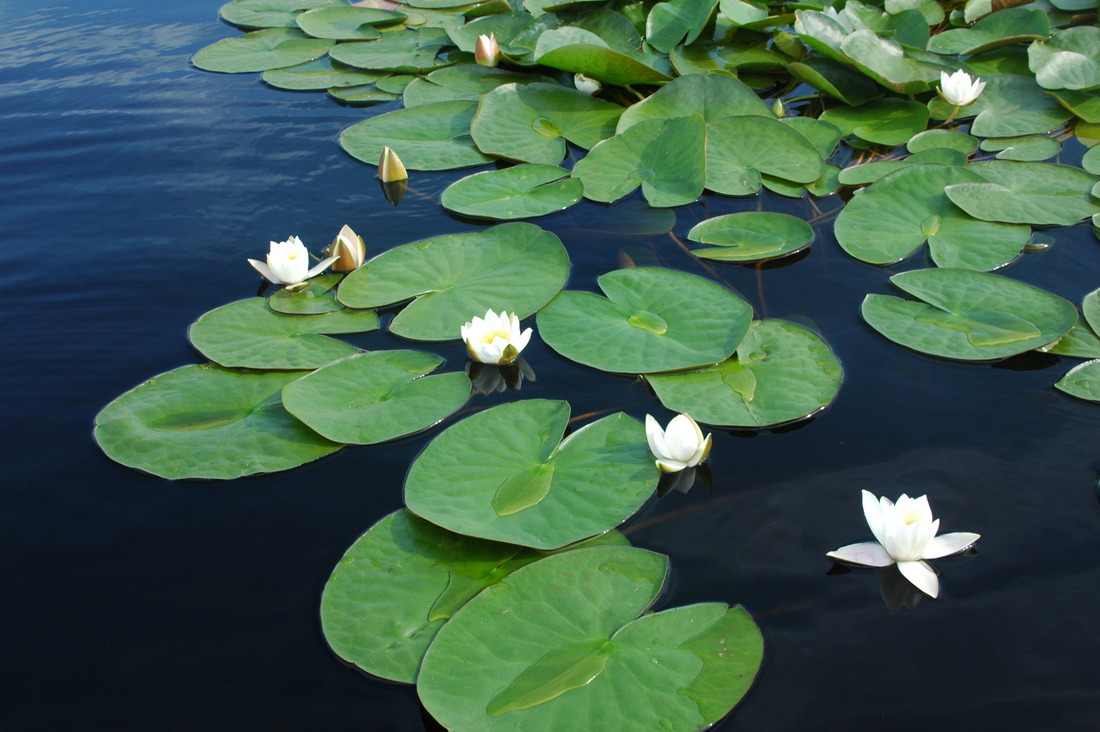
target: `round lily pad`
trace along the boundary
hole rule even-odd
[[[1036,80],[1041,87],[1048,89],[1090,90],[1100,87],[1100,29],[1094,25],[1083,25],[1057,31],[1050,39],[1037,40],[1028,47],[1029,67],[1035,74]]]
[[[853,134],[860,138],[869,142],[891,146],[904,145],[917,134],[925,130],[928,120],[928,110],[920,103],[894,98],[885,98],[869,102],[859,107],[838,106],[825,111],[820,118],[837,126],[846,135]]]
[[[343,275],[330,273],[311,278],[305,287],[298,290],[279,289],[267,299],[268,306],[275,312],[290,315],[316,315],[343,309],[343,305],[336,300],[336,287],[343,278]]]
[[[543,66],[573,73],[580,72],[605,84],[624,86],[635,84],[663,84],[671,78],[635,54],[629,54],[610,48],[598,35],[570,26],[546,30],[540,34],[533,55],[536,62]]]
[[[768,319],[754,322],[732,358],[704,369],[679,373],[646,375],[661,403],[673,411],[687,413],[700,422],[717,425],[749,427],[766,427],[802,419],[819,411],[831,403],[839,391],[843,374],[840,362],[820,336],[801,326],[781,320]]]
[[[644,615],[658,594],[667,573],[667,557],[629,547],[592,547],[555,555],[517,570],[470,601],[443,627],[426,653],[416,685],[426,710],[450,730],[488,732],[522,729],[568,732],[609,728],[620,732],[695,732],[719,721],[747,692],[760,665],[763,649],[761,633],[743,608],[708,602]]]
[[[658,91],[624,111],[618,122],[617,132],[622,133],[631,127],[647,120],[676,118],[697,115],[707,123],[730,116],[754,116],[774,118],[775,114],[756,94],[753,90],[733,76],[726,74],[693,74],[682,76],[663,86]]]
[[[235,0],[222,6],[219,10],[220,17],[227,22],[242,28],[265,28],[296,27],[295,19],[301,12],[316,8],[344,5],[346,0]]]
[[[376,8],[347,6],[336,6],[317,9],[299,14],[296,18],[296,23],[300,28],[313,37],[337,40],[372,40],[379,37],[379,31],[373,26],[394,24],[403,21],[406,17],[404,13]]]
[[[272,311],[264,298],[252,298],[222,306],[203,315],[191,325],[188,334],[191,343],[207,357],[223,366],[260,369],[316,369],[339,358],[358,352],[356,347],[321,334],[368,332],[378,328],[378,316],[372,311],[353,311],[344,309],[320,315],[285,315]]]
[[[127,466],[165,478],[231,479],[253,474],[290,469],[332,453],[341,447],[310,430],[286,411],[280,400],[281,389],[301,376],[303,372],[239,372],[208,364],[182,367],[153,378],[112,401],[96,417],[95,438],[108,457]]]
[[[587,292],[563,291],[537,315],[539,333],[545,342],[564,357],[601,370],[620,373],[648,373],[693,368],[722,361],[730,356],[747,331],[753,310],[740,296],[717,283],[692,274],[662,268],[640,267],[613,271],[599,277],[598,284],[606,297]]]
[[[471,382],[464,372],[427,375],[444,363],[439,356],[412,350],[393,350],[361,353],[338,360],[288,385],[283,394],[283,403],[288,411],[318,433],[333,441],[349,444],[374,444],[422,431],[441,421],[461,408],[470,396]]]
[[[580,201],[583,196],[583,184],[577,179],[571,178],[569,171],[554,165],[523,164],[500,170],[481,172],[461,179],[450,185],[441,195],[441,204],[448,210],[468,216],[497,219],[516,219],[540,216],[566,209]]]
[[[333,45],[333,41],[311,38],[296,28],[271,28],[246,34],[239,37],[223,39],[200,50],[192,57],[192,62],[196,67],[209,71],[225,73],[239,73],[256,72],[298,65],[324,56]]]
[[[922,353],[962,360],[992,360],[1004,358],[1052,343],[1066,334],[1077,321],[1077,310],[1072,303],[1045,291],[999,275],[958,269],[929,269],[900,273],[890,278],[894,286],[924,301],[907,300],[892,296],[870,294],[864,300],[861,312],[866,322],[890,340]]]
[[[959,116],[977,115],[969,128],[971,134],[981,137],[1012,137],[1033,134],[1044,134],[1060,127],[1074,115],[1063,107],[1031,78],[1012,74],[994,74],[981,77],[988,84],[974,104],[963,108]],[[929,103],[929,108],[935,118],[944,119],[954,112],[954,107],[937,98]]]
[[[329,53],[333,59],[353,67],[370,70],[381,70],[408,73],[421,73],[446,63],[437,57],[443,48],[451,43],[443,28],[426,28],[389,31],[376,40],[369,41],[344,42],[333,46]]]
[[[759,191],[761,176],[766,175],[784,181],[807,185],[819,179],[825,171],[822,155],[813,143],[792,126],[764,117],[744,116],[719,119],[707,124],[706,153],[706,189],[725,195],[749,195]]]
[[[1024,224],[1069,226],[1100,212],[1100,203],[1091,194],[1091,189],[1097,182],[1097,177],[1075,166],[1034,162],[993,161],[974,165],[969,169],[980,175],[981,181],[954,181],[945,188],[946,195],[957,206],[973,217],[983,220]]]
[[[535,225],[526,223],[506,223],[483,231],[435,237],[394,248],[365,263],[346,278],[338,294],[341,302],[355,308],[384,306],[415,298],[390,323],[390,332],[416,340],[447,340],[459,338],[461,326],[490,309],[515,313],[521,318],[529,316],[551,299],[564,285],[568,277],[569,263],[567,252],[557,237]]]
[[[519,568],[547,556],[545,552],[454,534],[402,509],[381,519],[349,548],[326,583],[321,602],[321,621],[326,640],[336,654],[367,672],[386,679],[408,683],[414,682],[424,653],[441,626],[472,597]],[[629,544],[620,532],[614,531],[577,547],[597,544],[624,545]]]
[[[1083,399],[1100,403],[1100,358],[1077,365],[1072,369],[1061,379],[1055,383],[1055,387],[1068,394]]]
[[[405,485],[405,502],[411,512],[456,533],[542,549],[558,548],[614,528],[636,512],[655,490],[659,476],[641,423],[620,411],[584,426],[561,440],[569,420],[569,404],[563,401],[527,400],[501,405],[473,415],[453,425],[435,437],[411,466]]]
[[[444,101],[479,101],[481,96],[490,92],[500,86],[511,83],[524,84],[539,82],[548,83],[549,79],[540,75],[519,73],[495,67],[487,67],[475,64],[462,64],[455,66],[441,68],[411,82],[405,89],[403,95],[403,102],[406,108]]]
[[[906,145],[909,152],[914,154],[932,149],[945,148],[955,150],[967,156],[977,149],[979,142],[975,137],[955,130],[939,129],[932,129],[920,133],[910,138]]]
[[[803,220],[787,214],[768,212],[741,212],[707,219],[694,226],[688,233],[688,240],[712,246],[707,248],[691,250],[693,254],[703,258],[724,261],[753,261],[784,256],[804,249],[814,240],[813,228]]]
[[[292,90],[319,90],[372,84],[389,72],[371,72],[351,68],[335,62],[327,55],[316,60],[290,67],[265,71],[262,76],[263,81],[274,87]]]
[[[1058,140],[1042,135],[1031,135],[1022,137],[987,139],[982,141],[981,146],[982,151],[997,151],[996,159],[1004,160],[1035,162],[1049,159],[1057,155],[1061,150],[1061,144]]]
[[[353,157],[373,165],[378,165],[383,147],[388,146],[397,153],[408,170],[444,170],[484,164],[494,159],[477,150],[469,133],[470,122],[477,108],[477,103],[464,101],[449,101],[396,110],[367,119],[344,130],[340,137],[340,144]]]

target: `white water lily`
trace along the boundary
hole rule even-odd
[[[408,176],[406,169],[395,151],[384,145],[378,166],[378,177],[384,183],[391,183],[399,181],[407,180]]]
[[[475,48],[475,62],[480,65],[491,67],[497,66],[501,58],[501,51],[495,38],[495,34],[491,34],[487,35],[479,35]]]
[[[921,591],[932,597],[938,597],[939,581],[936,572],[925,560],[942,558],[965,550],[980,538],[979,533],[959,532],[936,536],[940,522],[933,517],[927,497],[911,498],[904,494],[900,496],[896,504],[885,497],[878,498],[864,489],[862,496],[865,518],[877,541],[848,545],[828,553],[829,557],[846,562],[877,567],[888,566],[896,562],[902,575]]]
[[[365,258],[365,244],[362,237],[358,236],[346,223],[341,229],[337,236],[325,251],[325,255],[335,257],[336,261],[332,265],[332,271],[337,272],[350,272],[361,266]]]
[[[941,72],[941,84],[937,94],[946,102],[957,107],[968,106],[976,100],[985,88],[986,84],[976,77],[972,79],[968,73],[963,70],[959,70],[950,75],[945,72]]]
[[[470,356],[476,361],[488,364],[505,364],[514,361],[530,340],[532,329],[528,328],[521,333],[520,328],[520,321],[516,314],[503,311],[498,315],[490,308],[484,318],[476,317],[461,327],[461,335],[466,344]]]
[[[602,83],[596,79],[579,72],[574,75],[574,84],[576,89],[581,92],[589,95],[593,95],[599,92],[602,88]]]
[[[710,433],[704,437],[698,424],[688,414],[681,414],[673,418],[663,430],[655,418],[647,414],[645,425],[648,444],[656,459],[657,468],[666,473],[677,472],[689,467],[693,467],[705,460],[711,448],[712,440]]]
[[[270,241],[270,250],[266,258],[266,263],[251,259],[247,260],[261,275],[274,284],[284,285],[288,288],[296,288],[304,285],[305,281],[319,274],[339,258],[329,256],[310,269],[308,250],[297,236],[292,236],[284,242]]]

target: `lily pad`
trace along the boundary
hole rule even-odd
[[[814,230],[805,221],[787,214],[767,212],[741,212],[707,219],[694,226],[687,235],[689,240],[713,246],[703,249],[696,249],[691,252],[701,258],[723,261],[754,261],[783,256],[802,250],[814,240]]]
[[[858,106],[883,95],[883,88],[851,66],[831,58],[811,56],[788,65],[788,70],[792,75],[831,96],[850,106]]]
[[[843,373],[840,362],[820,336],[801,326],[781,320],[767,319],[754,322],[732,357],[718,364],[694,371],[645,376],[663,405],[674,411],[691,414],[697,421],[709,424],[760,428],[794,421],[810,416],[826,407],[835,399],[840,387]]]
[[[889,90],[905,94],[913,94],[928,91],[944,70],[950,72],[958,68],[958,61],[911,47],[905,47],[896,41],[868,29],[861,29],[847,36],[841,44],[841,50],[848,60],[868,76]]]
[[[1023,137],[1005,138],[994,138],[983,140],[980,147],[984,151],[997,151],[996,159],[1030,162],[1044,161],[1056,156],[1061,150],[1061,144],[1058,140],[1042,135],[1032,135]]]
[[[918,103],[895,98],[886,98],[869,102],[859,107],[838,106],[825,111],[820,118],[837,126],[844,135],[853,134],[862,139],[873,143],[891,146],[904,145],[914,136],[924,130],[928,121],[928,111],[924,106]]]
[[[930,148],[916,153],[906,158],[878,160],[849,167],[839,171],[839,181],[845,185],[866,185],[876,182],[890,173],[913,164],[924,163],[937,163],[950,166],[962,166],[967,163],[967,155],[959,151],[947,148]]]
[[[475,64],[461,64],[435,70],[426,76],[415,79],[404,89],[403,102],[406,107],[413,107],[438,102],[460,100],[478,102],[483,95],[502,85],[511,83],[524,84],[550,81],[544,76],[519,73],[493,67],[487,67]]]
[[[296,23],[304,31],[313,37],[337,40],[373,40],[379,37],[379,31],[373,26],[397,24],[405,20],[406,15],[400,12],[375,8],[347,6],[337,6],[312,10],[296,16]]]
[[[1072,117],[1072,113],[1065,109],[1030,78],[1005,74],[998,74],[982,78],[988,85],[972,105],[962,108],[960,116],[976,115],[970,129],[971,134],[981,137],[1013,137],[1034,134],[1044,134],[1058,128]],[[953,112],[954,107],[937,98],[929,103],[929,110],[935,119],[945,119]]]
[[[381,70],[405,73],[421,73],[444,64],[437,57],[440,51],[452,42],[442,28],[427,27],[387,32],[377,40],[339,43],[329,51],[331,58],[347,65],[368,70]]]
[[[924,301],[905,300],[894,296],[871,294],[864,299],[861,312],[865,321],[888,339],[922,353],[960,360],[997,360],[1049,344],[1064,336],[1077,321],[1077,311],[1072,303],[1035,287],[994,274],[957,269],[929,269],[904,272],[891,277],[891,282],[900,289]]]
[[[1091,189],[1097,182],[1097,177],[1074,166],[1042,163],[995,161],[972,165],[971,169],[985,179],[980,182],[961,182],[950,185],[945,192],[952,202],[976,218],[985,220],[1038,225],[1056,225],[1069,226],[1100,212],[1100,203],[1091,194]]]
[[[539,334],[549,346],[566,358],[605,371],[621,373],[648,373],[693,368],[722,361],[730,356],[748,329],[752,314],[751,307],[737,294],[714,282],[692,274],[662,268],[640,267],[616,270],[600,276],[597,281],[606,298],[589,292],[564,291],[538,313]]]
[[[1084,318],[1080,318],[1069,332],[1052,346],[1043,350],[1053,354],[1081,358],[1100,359],[1100,337],[1088,324]]]
[[[1085,25],[1059,30],[1048,40],[1037,40],[1028,47],[1029,67],[1034,72],[1037,83],[1046,89],[1090,90],[1100,86],[1100,29],[1094,25]]]
[[[474,141],[482,152],[532,163],[556,165],[565,158],[567,140],[586,149],[614,134],[616,123],[622,111],[621,107],[573,89],[551,84],[534,83],[526,85],[508,84],[497,87],[482,97],[469,129]]]
[[[236,0],[223,5],[219,10],[220,17],[227,22],[242,28],[265,28],[296,27],[295,19],[301,12],[317,8],[345,5],[346,0]]]
[[[367,672],[386,679],[407,683],[414,682],[424,653],[441,626],[472,597],[514,571],[548,555],[544,552],[459,535],[441,528],[402,509],[381,519],[349,548],[326,583],[321,603],[321,621],[326,640],[337,655]],[[595,545],[629,545],[621,533],[613,531],[595,540],[564,550]]]
[[[679,44],[691,44],[699,37],[718,4],[718,0],[668,0],[653,5],[647,18],[645,41],[662,53],[668,53]]]
[[[761,176],[767,176],[799,184],[809,184],[819,179],[825,171],[822,155],[814,144],[793,127],[775,120],[759,117],[748,116],[744,117],[727,117],[707,124],[705,187],[723,195],[750,195],[759,191]]]
[[[336,299],[336,287],[343,278],[342,274],[322,274],[311,279],[304,288],[294,291],[283,288],[278,290],[268,298],[268,306],[275,312],[290,315],[315,315],[333,312],[344,308]]]
[[[354,333],[372,331],[378,327],[378,316],[372,311],[341,310],[319,315],[283,315],[270,310],[264,298],[251,298],[219,307],[203,315],[191,325],[188,334],[192,345],[213,361],[227,367],[262,369],[316,369],[337,359],[359,352],[354,346],[321,334]]]
[[[127,466],[165,478],[231,479],[247,475],[290,469],[332,453],[341,447],[308,429],[284,409],[280,400],[281,389],[301,376],[303,372],[238,372],[208,364],[182,367],[153,378],[112,401],[96,417],[95,438],[108,457]]]
[[[197,67],[204,70],[223,73],[242,73],[257,72],[298,65],[324,56],[333,45],[333,41],[311,38],[296,28],[271,28],[246,34],[239,37],[223,39],[200,50],[192,57],[192,63]]]
[[[775,114],[756,94],[753,90],[735,78],[726,74],[693,74],[675,79],[647,98],[629,107],[619,119],[616,132],[621,134],[631,127],[648,120],[665,120],[696,115],[707,123],[730,116],[756,116],[774,118]]]
[[[636,57],[611,48],[597,35],[579,28],[562,28],[544,31],[540,36],[533,55],[537,64],[573,73],[580,72],[605,84],[624,86],[635,84],[661,84],[669,81],[671,77]]]
[[[579,180],[569,177],[569,171],[556,166],[524,164],[501,170],[478,173],[461,179],[450,185],[441,195],[441,204],[448,210],[468,216],[498,219],[514,219],[540,216],[566,209],[580,201],[583,196],[583,185]]]
[[[908,151],[914,154],[933,149],[942,148],[954,150],[968,156],[977,149],[979,142],[975,137],[955,130],[937,129],[932,129],[920,133],[911,138],[906,144]]]
[[[927,240],[933,261],[940,267],[961,267],[980,270],[990,270],[1001,266],[1018,256],[1030,237],[1030,228],[1023,226],[976,220],[954,205],[944,192],[945,187],[956,184],[985,184],[985,179],[970,169],[927,163],[906,166],[886,175],[852,199],[836,219],[834,230],[838,243],[851,255],[863,261],[876,264],[889,264],[908,257]]]
[[[1100,358],[1077,365],[1072,369],[1061,379],[1055,383],[1055,387],[1064,392],[1078,398],[1096,402],[1100,402]]]
[[[431,441],[410,468],[405,484],[405,502],[411,512],[456,533],[542,549],[555,549],[610,530],[634,514],[655,490],[659,476],[641,423],[621,412],[603,417],[562,438],[569,421],[569,404],[563,401],[528,400],[504,404],[473,415],[447,428]]]
[[[1008,8],[991,13],[970,27],[951,29],[933,36],[928,50],[946,55],[967,55],[979,53],[996,47],[1047,38],[1050,34],[1050,22],[1045,12],[1031,7],[1023,8]]]
[[[292,90],[315,90],[371,84],[384,76],[387,72],[370,72],[352,68],[335,62],[328,55],[316,60],[290,67],[265,71],[262,76],[263,81],[274,87]]]
[[[427,376],[444,362],[439,356],[411,350],[394,350],[360,353],[338,360],[288,385],[283,392],[283,403],[288,411],[318,433],[331,440],[347,444],[375,444],[422,431],[441,421],[460,409],[469,397],[472,385],[465,373],[446,373]]]
[[[524,319],[549,301],[565,285],[569,270],[568,254],[556,236],[532,224],[508,222],[483,231],[435,237],[396,247],[365,263],[346,278],[339,291],[339,301],[353,308],[380,307],[415,298],[390,323],[391,333],[417,340],[447,340],[460,338],[460,328],[474,316],[483,316],[487,309],[512,312]]]
[[[521,568],[470,601],[441,630],[425,655],[417,686],[423,706],[448,729],[487,732],[522,729],[564,732],[579,729],[654,730],[689,732],[704,729],[721,719],[748,692],[764,652],[760,631],[742,608],[707,602],[645,615],[667,576],[667,557],[642,550],[624,547],[593,547],[559,554]],[[484,642],[487,627],[492,627],[495,643]]]
[[[396,152],[408,170],[447,170],[484,164],[495,159],[478,150],[470,136],[470,123],[477,108],[476,102],[452,101],[425,105],[393,111],[367,119],[344,130],[340,137],[340,144],[351,156],[376,166],[386,145]]]

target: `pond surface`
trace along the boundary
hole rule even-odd
[[[339,106],[320,94],[277,92],[252,75],[223,76],[191,69],[190,54],[237,31],[216,21],[217,2],[108,0],[91,3],[0,0],[6,38],[0,53],[1,285],[7,310],[2,331],[6,478],[0,496],[0,547],[5,602],[0,726],[6,729],[157,730],[424,730],[415,689],[373,681],[336,659],[322,637],[317,609],[324,582],[347,547],[379,518],[401,506],[403,473],[435,431],[382,446],[349,449],[295,471],[228,482],[169,482],[111,463],[91,440],[93,417],[111,398],[156,374],[202,360],[186,342],[186,327],[205,311],[254,294],[259,281],[245,260],[293,234],[317,252],[345,222],[365,236],[369,256],[414,239],[482,228],[443,213],[437,195],[464,172],[413,176],[410,192],[396,210],[384,200],[371,168],[349,158],[335,143],[340,130],[374,112]],[[837,247],[827,215],[809,254],[769,267],[702,265],[668,235],[629,235],[641,204],[636,196],[611,209],[590,202],[537,222],[563,239],[573,261],[570,289],[595,289],[595,276],[628,263],[654,263],[710,276],[738,291],[762,315],[813,324],[844,363],[845,381],[836,403],[808,423],[772,431],[717,431],[710,461],[715,483],[653,501],[624,529],[635,545],[669,554],[674,571],[662,607],[714,600],[745,605],[763,629],[766,659],[754,689],[717,730],[1083,729],[1094,725],[1100,706],[1095,674],[1100,646],[1100,507],[1097,491],[1100,409],[1051,389],[1075,360],[1032,354],[994,365],[956,363],[917,355],[888,342],[860,321],[859,305],[866,292],[889,293],[888,274],[928,264],[920,258],[886,270],[853,261]],[[830,575],[829,549],[870,538],[860,507],[861,488],[885,496],[928,494],[945,531],[981,532],[976,555],[940,560],[942,596],[893,613],[884,604],[875,570]],[[574,415],[617,410],[668,416],[642,382],[577,367],[536,338],[523,354],[538,375],[518,396],[570,400]],[[1049,231],[1056,244],[1002,271],[1076,302],[1100,284],[1100,247],[1087,225]],[[676,210],[675,238],[706,217],[760,207],[810,218],[839,209],[840,201],[709,197]],[[428,347],[459,370],[467,359],[461,342]],[[396,347],[398,339],[380,332],[356,340],[364,348]],[[469,406],[483,409],[509,397],[476,396]]]

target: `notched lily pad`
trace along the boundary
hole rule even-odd
[[[953,183],[945,188],[946,195],[956,205],[975,218],[991,221],[1025,224],[1069,226],[1100,212],[1100,203],[1091,194],[1091,189],[1097,182],[1097,177],[1074,166],[1029,162],[996,161],[973,165],[970,169],[981,176],[982,181]]]
[[[293,66],[305,63],[324,56],[333,45],[333,41],[312,38],[296,28],[271,28],[246,34],[239,37],[223,39],[200,50],[192,57],[192,63],[197,67],[204,70],[223,73],[249,73]]]
[[[691,250],[694,255],[703,258],[721,261],[755,261],[788,255],[806,248],[814,239],[813,229],[805,221],[787,214],[767,212],[741,212],[707,219],[694,226],[688,233],[688,240],[710,245],[708,248]]]
[[[1072,369],[1061,379],[1055,383],[1055,387],[1064,392],[1081,399],[1100,403],[1100,358],[1080,364]]]
[[[477,149],[470,135],[470,122],[477,108],[477,103],[464,101],[449,101],[390,111],[356,124],[344,130],[340,137],[340,145],[353,157],[376,166],[380,159],[383,147],[388,146],[396,152],[408,170],[444,170],[474,166],[490,162],[494,159]]]
[[[441,204],[448,210],[468,216],[497,219],[515,219],[541,216],[566,209],[580,201],[583,196],[583,185],[579,180],[569,177],[570,172],[557,166],[525,164],[499,170],[482,172],[461,179],[450,185],[441,195]]]

